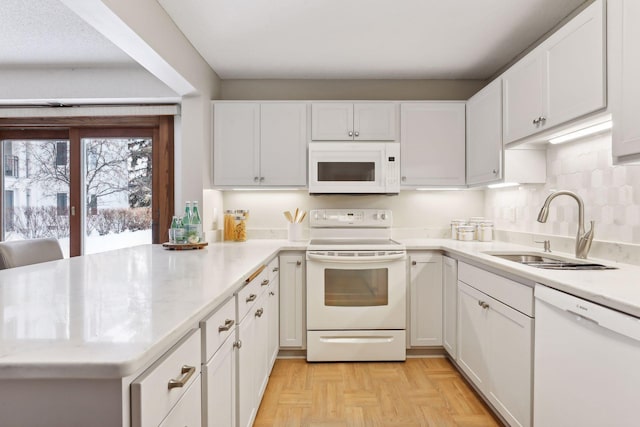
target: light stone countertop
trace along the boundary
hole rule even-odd
[[[240,289],[249,275],[283,250],[306,250],[306,242],[291,242],[284,240],[253,240],[243,243],[214,243],[202,250],[186,251],[167,251],[160,245],[146,245],[7,270],[0,271],[0,311],[3,321],[0,331],[0,378],[120,378],[137,373],[167,350],[190,329],[198,326],[198,322]],[[593,271],[552,271],[522,265],[487,255],[485,251],[513,251],[542,252],[531,247],[499,242],[462,242],[446,239],[399,239],[411,250],[439,250],[462,260],[521,281],[530,286],[538,282],[633,315],[640,318],[640,267],[604,261],[600,263],[621,267],[617,270]]]

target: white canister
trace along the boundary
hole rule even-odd
[[[303,223],[293,223],[289,222],[288,225],[288,240],[291,241],[301,241],[303,240],[302,235],[302,231],[303,231],[302,227]]]
[[[474,240],[478,240],[477,230],[479,224],[484,222],[485,221],[484,217],[471,217],[468,221],[469,225],[474,227]]]
[[[451,238],[453,239],[457,239],[457,228],[460,226],[467,225],[467,221],[462,219],[455,219],[451,221]]]
[[[488,242],[493,240],[493,222],[489,221],[485,221],[478,224],[477,229],[477,238],[479,241]]]
[[[457,239],[463,241],[473,241],[475,236],[474,237],[475,231],[475,226],[467,225],[465,226],[458,226],[457,229]]]

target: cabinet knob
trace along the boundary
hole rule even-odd
[[[402,176],[401,179],[402,182],[406,182],[407,178],[406,176]]]
[[[261,286],[265,286],[269,284],[269,280],[268,279],[264,279],[261,283]]]
[[[265,178],[264,177],[260,177],[259,180],[260,182],[264,182]]]
[[[277,272],[279,271],[279,267],[274,267],[272,270],[272,272]]]
[[[489,304],[483,301],[478,301],[478,305],[482,307],[484,309],[488,309],[490,307]]]
[[[259,182],[259,177],[255,176],[257,177],[254,177],[254,182]]]
[[[299,260],[297,262],[296,260],[296,265],[299,266],[303,263]]]
[[[546,121],[546,117],[542,116],[538,118],[538,119],[540,123],[544,123]]]
[[[539,123],[539,119],[533,119],[532,123],[535,125],[537,125]]]
[[[275,293],[272,291],[270,291],[269,294],[271,296],[275,296]]]
[[[256,300],[257,299],[257,295],[255,294],[251,294],[246,298],[246,302],[248,303]]]
[[[262,317],[263,313],[264,313],[264,309],[262,308],[260,308],[256,311],[255,316],[256,317]]]
[[[242,347],[242,342],[240,340],[233,342],[233,347],[239,349]]]
[[[497,175],[498,172],[497,169],[493,169],[492,171],[494,175]]]
[[[349,137],[352,137],[353,136],[353,132],[351,131],[349,131],[348,134]]]
[[[417,265],[417,262],[416,261],[412,261],[411,263],[413,266]]]
[[[355,133],[355,137],[359,137],[359,133],[357,130]]]

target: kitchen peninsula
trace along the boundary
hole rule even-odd
[[[0,416],[3,425],[40,426],[86,425],[131,426],[131,383],[151,367],[164,360],[164,355],[178,343],[182,344],[190,339],[199,346],[199,340],[190,338],[202,320],[242,289],[249,275],[283,251],[304,251],[307,244],[276,240],[253,240],[245,243],[216,243],[197,251],[166,251],[159,245],[146,245],[8,270],[0,271],[0,310],[3,314],[3,325],[0,343]],[[541,283],[640,318],[640,289],[636,283],[640,267],[622,264],[615,265],[619,269],[602,271],[555,271],[536,269],[494,257],[483,252],[523,250],[531,252],[531,248],[500,242],[463,242],[441,239],[409,239],[404,242],[408,250],[438,251],[464,262],[506,277],[516,277],[525,286]]]

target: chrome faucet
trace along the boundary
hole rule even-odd
[[[578,227],[576,239],[576,245],[575,254],[577,258],[586,259],[591,246],[594,235],[594,221],[590,221],[591,227],[589,231],[585,233],[584,224],[584,204],[581,197],[575,193],[570,191],[556,191],[548,196],[543,205],[538,215],[537,220],[538,222],[543,223],[547,221],[550,203],[556,197],[562,195],[566,195],[575,199],[578,204]]]

